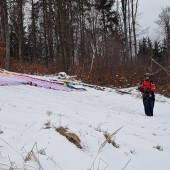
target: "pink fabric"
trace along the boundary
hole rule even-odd
[[[67,87],[63,85],[63,83],[52,82],[45,80],[40,79],[31,77],[29,76],[22,75],[9,73],[0,73],[0,86],[18,85],[29,85],[34,86],[41,87],[49,89],[65,91],[73,91]]]

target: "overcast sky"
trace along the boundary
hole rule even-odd
[[[144,29],[149,28],[145,35],[149,35],[152,38],[156,39],[157,38],[161,38],[158,36],[160,36],[158,32],[158,27],[154,22],[157,18],[158,20],[158,15],[163,7],[170,6],[170,0],[137,0],[139,1],[138,14],[138,21],[141,26],[141,30]]]

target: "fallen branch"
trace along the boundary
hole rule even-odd
[[[122,91],[120,90],[116,90],[118,93],[123,94],[133,94],[130,92]]]
[[[165,68],[157,62],[152,58],[151,59],[152,61],[160,67],[169,75],[170,75],[170,71]]]

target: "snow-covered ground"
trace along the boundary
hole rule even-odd
[[[142,101],[140,97],[140,93],[136,91],[136,87],[127,89],[113,89],[97,90],[90,87],[86,87],[87,91],[76,91],[68,92],[53,90],[26,85],[12,86],[0,87],[0,170],[7,169],[41,170],[170,170],[170,99],[164,97],[156,93],[156,100],[153,117],[145,117]],[[67,128],[68,131],[75,134],[80,138],[82,149],[78,148],[65,137],[55,130],[60,127]],[[117,147],[113,146],[111,143],[107,143],[104,134],[110,134],[121,128],[117,133],[111,137]],[[55,79],[55,77],[42,77],[45,79]],[[129,93],[122,93],[119,91],[125,91]]]

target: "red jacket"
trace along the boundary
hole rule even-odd
[[[155,92],[156,88],[155,84],[152,84],[154,83],[150,80],[144,80],[138,88],[143,94],[146,90],[146,89],[150,89],[151,92]]]

